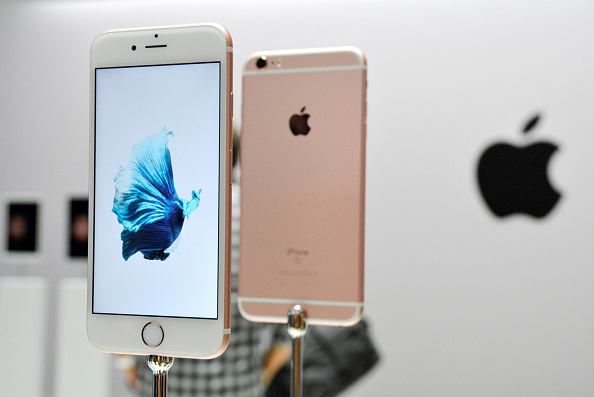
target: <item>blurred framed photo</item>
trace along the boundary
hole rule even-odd
[[[69,256],[73,258],[87,258],[88,252],[88,198],[72,198],[70,202],[69,231]]]
[[[33,254],[39,252],[39,226],[40,206],[37,201],[29,201],[9,200],[7,204],[7,212],[5,230],[5,250],[9,253]]]

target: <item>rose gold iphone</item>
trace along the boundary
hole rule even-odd
[[[359,49],[351,47],[254,53],[249,59],[243,72],[242,126],[241,133],[241,204],[239,306],[242,313],[248,320],[270,322],[286,322],[289,309],[297,303],[304,307],[307,321],[313,324],[352,325],[361,318],[364,301],[364,230],[365,190],[366,92],[366,59]]]
[[[136,354],[201,358],[212,358],[222,353],[228,344],[230,331],[230,256],[231,111],[232,44],[229,33],[220,25],[202,24],[109,31],[97,36],[91,48],[91,113],[90,215],[87,331],[90,342],[103,351]]]

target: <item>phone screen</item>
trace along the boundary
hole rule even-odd
[[[218,309],[220,145],[220,62],[209,62],[142,66],[95,68],[95,161],[93,259],[93,313],[217,319]]]

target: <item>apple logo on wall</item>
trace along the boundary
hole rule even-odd
[[[290,117],[289,124],[291,131],[295,136],[300,135],[304,135],[304,136],[308,134],[310,130],[310,126],[308,124],[308,120],[310,115],[304,112],[306,108],[305,106],[300,110],[300,114],[294,114]]]
[[[551,185],[548,179],[547,168],[551,156],[559,147],[549,142],[540,141],[524,146],[514,146],[507,143],[499,142],[492,145],[485,150],[479,160],[477,172],[479,187],[486,204],[496,216],[503,217],[517,213],[526,214],[536,218],[542,218],[549,214],[557,203],[561,196]],[[530,133],[540,121],[540,115],[537,114],[528,121],[523,130],[524,135]]]

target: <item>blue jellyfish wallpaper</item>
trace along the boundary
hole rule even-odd
[[[127,261],[131,256],[140,251],[145,259],[166,261],[177,244],[185,219],[199,206],[201,190],[191,192],[191,198],[187,200],[179,198],[175,188],[173,171],[168,143],[169,138],[174,136],[173,132],[163,127],[160,132],[144,139],[134,146],[127,167],[120,166],[114,178],[115,192],[112,211],[117,215],[117,220],[124,228],[121,234],[123,259]]]

